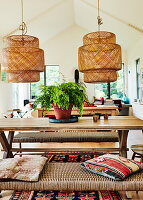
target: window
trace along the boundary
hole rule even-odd
[[[57,65],[53,66],[53,65],[50,66],[49,64],[47,67],[46,65],[45,71],[46,75],[45,79],[46,77],[46,85],[55,85],[55,84],[60,82],[59,70],[59,66]]]
[[[18,108],[18,98],[19,84],[17,83],[13,83],[13,108]]]
[[[59,65],[46,65],[45,67],[45,71],[40,73],[40,81],[35,83],[31,83],[30,86],[30,96],[33,100],[33,98],[39,95],[39,87],[41,84],[44,85],[53,85],[60,82],[59,69]]]
[[[39,91],[38,90],[40,85],[42,84],[43,86],[44,82],[44,72],[41,72],[40,75],[40,81],[35,83],[31,83],[30,86],[31,86],[30,89],[30,94],[31,92],[30,96],[33,100],[34,97],[36,97],[40,94],[38,93]]]
[[[137,88],[137,99],[140,99],[140,59],[137,59],[136,62],[136,74]]]
[[[1,75],[1,77],[2,75],[1,80],[6,82],[6,72],[2,72]]]
[[[117,81],[113,82],[110,83],[110,90],[111,98],[115,99],[118,98],[122,98],[124,94],[124,83],[125,85],[124,80],[124,64],[122,64],[122,70],[118,71],[119,75],[119,78],[118,76]],[[94,90],[95,92],[95,97],[99,99],[101,98],[99,97],[107,97],[107,83],[103,83],[99,84],[95,84]]]

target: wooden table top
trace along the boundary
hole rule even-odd
[[[92,117],[81,117],[78,122],[70,123],[49,123],[49,119],[47,118],[12,118],[8,119],[4,118],[5,119],[0,119],[0,131],[9,131],[32,130],[49,130],[68,129],[87,129],[114,130],[143,130],[143,120],[141,120],[133,116],[112,116],[107,120],[102,119],[95,122],[94,122]]]
[[[14,109],[10,110],[7,110],[7,112],[22,112],[22,110],[18,109]]]

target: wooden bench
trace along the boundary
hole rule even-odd
[[[20,132],[16,135],[14,137],[13,142],[16,143],[25,143],[30,142],[28,143],[41,142],[39,143],[48,142],[118,142],[118,133],[115,131],[105,131],[85,130],[64,130],[66,131],[50,132]]]
[[[116,131],[108,131],[82,130],[61,130],[63,131],[51,132],[20,132],[16,135],[14,136],[13,143],[19,143],[19,148],[15,149],[12,150],[17,152],[17,151],[21,153],[25,151],[28,152],[42,152],[49,151],[49,149],[43,148],[36,148],[38,149],[32,148],[34,149],[30,148],[22,148],[22,143],[39,143],[58,142],[62,143],[63,142],[118,142],[118,132]],[[92,151],[89,149],[87,149],[87,151]],[[104,152],[107,149],[103,149]],[[109,151],[112,151],[112,149],[109,149]],[[113,149],[113,151],[116,151],[116,149]]]
[[[0,181],[0,190],[19,190],[17,191],[26,190],[50,190],[71,191],[92,191],[97,190],[126,191],[143,191],[143,172],[137,173],[127,178],[126,180],[122,181],[115,181],[111,179],[102,176],[96,175],[88,171],[78,163],[47,163],[44,168],[41,174],[38,182],[33,182],[11,181]]]

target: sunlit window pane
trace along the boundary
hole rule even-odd
[[[110,91],[111,97],[112,99],[123,98],[124,92],[124,65],[122,65],[122,70],[118,71],[119,75],[119,76],[117,80],[117,81],[110,83]],[[95,84],[95,97],[99,99],[101,98],[99,97],[105,97],[106,99],[107,95],[107,83],[103,83],[99,84]]]
[[[46,66],[46,85],[56,85],[54,84],[59,83],[60,79],[59,72],[59,66],[57,65],[53,65],[49,66]]]
[[[55,85],[55,84],[60,82],[59,69],[59,65],[46,65],[45,68],[45,72],[41,72],[40,75],[40,81],[35,83],[31,83],[30,85],[31,85],[30,89],[31,91],[30,93],[32,94],[30,95],[32,99],[35,97],[37,97],[39,94],[39,86],[42,85]]]
[[[44,72],[41,72],[40,75],[40,81],[35,83],[31,83],[31,96],[32,100],[33,98],[38,96],[39,94],[39,87],[42,83],[43,86],[44,82]]]

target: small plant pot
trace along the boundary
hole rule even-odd
[[[88,102],[84,102],[84,107],[88,107],[89,105],[89,103]]]
[[[62,108],[60,108],[56,105],[53,104],[54,111],[56,119],[69,119],[71,115],[71,111],[73,106],[71,104],[68,109],[63,109],[62,111]]]

